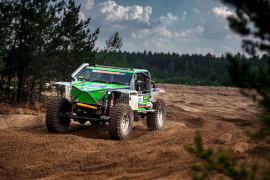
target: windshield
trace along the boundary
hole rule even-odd
[[[130,82],[133,74],[131,73],[125,73],[109,71],[99,70],[87,69],[85,69],[79,74],[78,79],[84,81],[82,80],[93,82],[99,82],[113,84],[130,85]]]

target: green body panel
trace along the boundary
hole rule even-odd
[[[103,96],[104,91],[93,91],[95,92],[90,92],[90,93],[94,99],[98,102],[100,101],[102,94]]]
[[[109,68],[95,67],[86,67],[86,69],[88,69],[100,70],[107,71],[117,72],[128,73],[134,73],[134,71],[130,69],[130,70],[115,69]]]
[[[105,100],[109,100],[109,99],[111,95],[109,94],[105,94]]]
[[[129,86],[113,84],[100,83],[96,82],[81,82],[83,83],[78,83],[73,85],[73,98],[74,98],[82,91],[86,91],[84,92],[83,92],[76,98],[79,99],[79,102],[90,103],[96,103],[91,97],[92,96],[97,102],[99,102],[106,89],[111,89],[126,88],[124,87],[129,88]],[[107,93],[105,96],[105,99],[108,99],[109,95]],[[89,95],[90,93],[92,95],[90,96]]]
[[[148,102],[150,101],[150,94],[146,94],[148,95],[140,95],[138,96],[143,96],[143,103],[144,105]],[[138,109],[139,111],[142,110],[147,110],[146,107],[139,107]]]
[[[138,109],[139,111],[142,110],[147,110],[146,107],[139,107]]]
[[[95,103],[95,101],[90,97],[88,93],[84,92],[83,92],[78,96],[77,100],[78,99],[80,100],[77,102],[90,103]]]
[[[72,93],[72,99],[73,99],[79,94],[80,90],[74,87],[73,87],[72,91],[73,95]]]
[[[150,101],[150,95],[143,95],[143,103],[146,103]],[[146,98],[147,98],[147,99],[146,100]]]

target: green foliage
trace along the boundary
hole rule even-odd
[[[117,31],[109,37],[110,38],[106,40],[106,46],[107,44],[106,50],[114,52],[118,50],[120,50],[123,45],[123,38],[121,37],[120,36],[118,32]]]
[[[243,49],[252,57],[250,62],[246,62],[240,54],[234,57],[228,53],[227,58],[230,62],[229,67],[229,73],[233,83],[237,86],[244,89],[241,92],[250,97],[254,100],[259,102],[264,108],[264,112],[262,115],[262,120],[264,124],[263,128],[255,134],[252,134],[253,137],[262,137],[266,135],[270,135],[270,65],[270,29],[269,22],[265,20],[270,19],[270,0],[220,0],[223,2],[231,6],[236,9],[235,15],[228,17],[230,28],[244,37],[242,45]],[[197,130],[194,142],[195,144],[195,148],[190,145],[185,145],[185,149],[203,161],[203,166],[199,167],[196,165],[192,165],[192,169],[198,173],[192,178],[197,179],[206,179],[211,171],[216,171],[234,179],[270,179],[270,169],[260,178],[256,177],[257,166],[255,163],[249,170],[243,165],[239,165],[234,161],[230,160],[229,154],[220,149],[217,153],[213,153],[211,149],[204,150],[201,141],[200,133]],[[257,51],[264,52],[268,54],[261,57],[265,61],[261,64],[256,62],[256,55]],[[248,92],[247,90],[255,89],[257,93]]]
[[[1,1],[0,4],[0,39],[0,61],[2,60],[2,56],[6,53],[7,48],[6,45],[10,43],[9,38],[11,32],[9,28],[9,26],[11,22],[11,18],[8,13],[10,11],[13,9],[11,3],[12,2],[5,1]]]
[[[94,64],[95,53],[94,48],[95,42],[99,33],[99,28],[92,33],[91,34],[89,28],[90,18],[83,20],[79,20],[80,5],[76,5],[74,0],[70,0],[67,4],[63,6],[63,16],[59,20],[51,33],[52,39],[48,45],[46,50],[55,61],[53,68],[55,71],[55,76],[60,79],[66,81],[70,80],[70,73],[83,63],[88,62],[91,64]]]
[[[0,62],[0,73],[1,75],[1,71],[2,73],[5,68],[5,62]]]
[[[184,54],[180,55],[175,53],[156,53],[146,52],[140,52],[134,53],[127,52],[117,53],[125,58],[127,62],[123,65],[127,67],[148,69],[151,72],[152,76],[157,83],[169,83],[178,84],[195,85],[218,86],[234,86],[229,77],[227,67],[229,64],[227,60],[223,56],[219,57],[209,54],[205,55],[195,54],[190,55],[188,54]],[[234,56],[237,57],[241,57],[243,61],[242,63],[247,62],[251,62],[251,67],[254,67],[259,64],[265,67],[265,64],[267,64],[266,56],[260,57],[256,56],[248,58],[239,53]]]
[[[4,0],[0,2],[0,59],[1,65],[5,65],[4,70],[0,69],[0,90],[4,92],[8,99],[12,93],[14,98],[19,102],[31,99],[36,93],[39,94],[39,101],[46,82],[54,80],[70,80],[70,73],[84,62],[95,63],[95,42],[100,29],[96,29],[92,34],[89,28],[90,18],[83,20],[79,20],[80,5],[76,5],[74,0],[70,0],[67,2],[63,0],[16,0],[14,1]],[[18,92],[11,92],[9,87],[15,81],[15,89]]]
[[[229,68],[230,75],[233,81],[238,87],[250,89],[254,89],[258,92],[256,93],[247,93],[245,90],[241,91],[244,95],[248,96],[254,100],[259,102],[264,108],[264,111],[261,116],[261,119],[264,125],[261,129],[261,130],[253,134],[251,134],[252,137],[257,138],[262,138],[262,137],[270,135],[270,80],[270,70],[269,66],[266,66],[266,68],[262,68],[264,67],[258,65],[258,67],[256,68],[251,68],[251,65],[248,63],[241,63],[235,58],[230,55],[227,56],[227,57],[231,64]],[[270,61],[270,57],[264,57],[267,58],[268,62]]]
[[[269,59],[270,51],[270,25],[268,21],[264,21],[267,19],[270,19],[270,0],[220,0],[223,2],[231,6],[236,9],[236,15],[228,17],[228,21],[231,29],[239,34],[245,38],[242,43],[242,47],[249,55],[253,56],[259,51],[263,52],[268,54],[262,57],[267,63],[263,66],[257,64],[253,68],[250,63],[241,63],[241,59],[228,54],[227,57],[230,63],[229,70],[231,79],[236,86],[243,88],[251,89],[255,89],[258,95],[254,94],[245,94],[250,96],[253,100],[258,100],[264,109],[264,113],[262,115],[262,120],[265,126],[253,136],[260,137],[270,135],[270,67],[270,57]]]
[[[51,22],[53,5],[49,5],[50,0],[26,0],[22,1],[19,0],[15,1],[1,1],[0,13],[3,18],[4,23],[0,23],[1,35],[3,39],[3,43],[4,49],[2,48],[1,54],[2,60],[5,64],[5,68],[2,75],[1,80],[2,81],[1,86],[5,84],[9,86],[14,82],[16,77],[18,79],[16,87],[17,91],[17,101],[20,101],[30,94],[31,94],[32,87],[27,85],[30,84],[30,78],[32,78],[32,86],[34,86],[36,77],[32,73],[39,67],[40,61],[36,54],[42,54],[41,52],[43,49],[44,40],[47,40],[45,35],[47,28],[46,28]],[[9,88],[7,88],[7,94],[9,94]],[[32,63],[36,60],[36,63]],[[26,86],[29,88],[24,88]],[[38,66],[34,65],[38,64]]]
[[[194,140],[194,146],[187,144],[184,145],[184,148],[190,153],[194,155],[202,161],[203,162],[199,164],[201,165],[193,164],[189,167],[194,171],[193,179],[196,180],[208,179],[211,173],[215,172],[219,173],[236,180],[245,180],[266,179],[270,179],[269,169],[262,177],[257,177],[256,174],[258,168],[256,164],[253,164],[252,167],[248,168],[243,165],[241,165],[237,164],[234,160],[231,160],[229,153],[221,149],[220,149],[216,152],[215,152],[210,148],[206,148],[206,150],[203,146],[202,139],[199,131],[196,131],[195,137]]]
[[[226,4],[227,4],[236,9],[236,15],[228,17],[229,24],[231,29],[246,38],[243,42],[242,46],[246,52],[251,55],[255,55],[258,50],[267,52],[269,55],[270,49],[270,29],[269,22],[265,20],[270,19],[270,4],[269,0],[220,0]]]
[[[97,59],[96,63],[101,65],[120,66],[125,62],[125,59],[121,55],[119,52],[121,48],[123,45],[123,37],[120,37],[119,33],[117,31],[109,37],[106,41],[106,44],[107,46],[97,54]]]

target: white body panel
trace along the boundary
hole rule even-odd
[[[157,98],[159,93],[165,93],[165,90],[161,88],[152,88],[151,98],[150,101],[152,102],[156,102]]]
[[[130,99],[129,104],[133,111],[134,110],[138,110],[138,96],[137,91],[130,91],[129,94]]]
[[[65,86],[65,98],[70,101],[71,99],[71,94],[70,87],[69,86]]]
[[[60,85],[61,85],[65,86],[65,90],[64,95],[65,98],[70,101],[71,99],[71,82],[57,82],[53,84]]]

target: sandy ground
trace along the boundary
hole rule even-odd
[[[72,124],[67,133],[63,134],[48,133],[44,123],[45,119],[45,113],[30,113],[24,114],[20,112],[0,116],[0,179],[34,179],[38,178],[45,179],[157,179],[191,179],[190,164],[196,162],[195,158],[184,150],[183,145],[187,143],[192,143],[196,129],[201,130],[204,145],[216,149],[220,147],[230,152],[232,157],[250,165],[254,162],[258,162],[261,171],[270,166],[264,160],[265,155],[270,155],[269,140],[259,141],[251,140],[246,135],[246,131],[253,131],[259,128],[259,107],[248,98],[242,96],[236,88],[216,87],[206,87],[174,85],[161,85],[167,91],[162,97],[165,101],[167,108],[167,118],[165,128],[160,131],[148,131],[144,118],[139,122],[135,122],[133,131],[130,139],[123,141],[110,140],[107,125],[95,127],[88,125]],[[211,179],[219,178],[219,174],[212,174]]]

